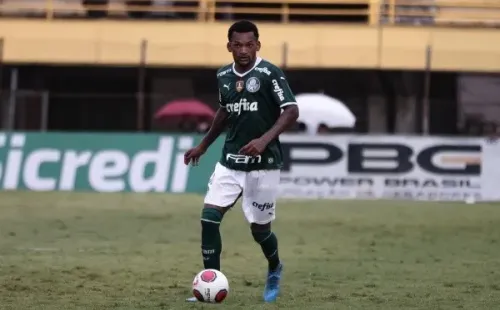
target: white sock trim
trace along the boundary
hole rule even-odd
[[[214,221],[206,219],[203,219],[202,217],[201,221],[212,223],[216,224],[220,224],[221,222]]]
[[[275,252],[266,258],[270,258],[277,254],[278,250],[275,250]]]
[[[274,232],[270,232],[270,234],[264,239],[260,242],[258,243],[261,244],[271,237],[271,236],[273,233]]]

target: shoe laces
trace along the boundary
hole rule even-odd
[[[269,272],[268,279],[268,285],[273,288],[276,287],[277,287],[280,276],[278,272],[276,271],[272,271],[274,272]]]

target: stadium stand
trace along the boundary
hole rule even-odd
[[[2,16],[11,16],[53,19],[58,18],[115,18],[154,19],[184,19],[208,22],[241,19],[250,19],[258,21],[289,22],[324,22],[384,24],[402,24],[421,25],[432,24],[443,25],[496,26],[500,25],[500,1],[494,0],[260,0],[256,1],[240,0],[203,0],[197,1],[185,0],[179,1],[157,0],[19,0],[0,0],[0,11]]]

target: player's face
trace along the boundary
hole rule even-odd
[[[242,33],[234,32],[232,35],[231,39],[227,46],[229,52],[233,53],[233,58],[235,62],[241,67],[245,67],[253,63],[256,58],[256,54],[260,49],[260,43],[254,36],[253,32]]]

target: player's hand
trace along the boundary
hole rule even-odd
[[[199,145],[198,146],[187,151],[184,155],[184,161],[185,165],[189,165],[191,162],[192,166],[197,166],[199,162],[200,157],[206,152],[206,149],[205,149]]]
[[[239,154],[255,157],[263,153],[265,149],[266,145],[266,144],[262,139],[258,138],[251,141],[246,145],[242,148],[240,149]]]

